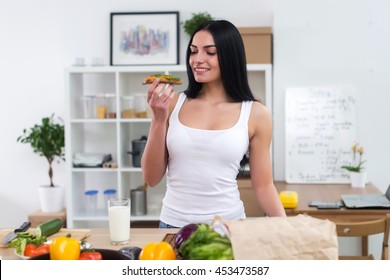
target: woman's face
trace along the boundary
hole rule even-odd
[[[193,38],[190,48],[191,54],[190,53],[189,63],[193,72],[195,80],[199,83],[207,83],[216,81],[220,79],[220,69],[218,59],[218,55],[214,40],[212,36],[208,31],[203,30],[196,33]]]

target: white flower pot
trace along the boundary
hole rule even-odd
[[[350,172],[350,176],[351,186],[354,188],[361,188],[365,187],[367,180],[367,172],[363,172],[365,171],[361,172]]]
[[[61,186],[57,186],[53,187],[47,186],[39,186],[38,190],[39,194],[41,209],[42,212],[59,212],[63,210],[64,208],[64,193],[65,195],[64,188]]]

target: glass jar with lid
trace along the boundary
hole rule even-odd
[[[97,210],[97,204],[98,190],[89,190],[84,192],[86,203],[85,205],[87,214],[95,214]]]
[[[134,98],[135,113],[137,118],[147,118],[147,95],[144,93],[137,93],[135,94],[134,95],[135,100]]]
[[[83,116],[88,119],[90,118],[94,118],[95,116],[95,96],[93,95],[85,95],[81,97],[81,100],[83,104]]]
[[[116,189],[106,189],[105,191],[104,189],[103,195],[104,193],[104,198],[105,202],[106,210],[108,210],[108,201],[111,199],[116,198],[116,193],[117,193]]]
[[[105,95],[106,103],[107,107],[106,118],[113,119],[111,118],[116,118],[116,95],[113,93],[106,93]]]
[[[121,113],[122,118],[134,118],[136,117],[134,103],[134,96],[123,96],[122,99],[122,115]]]
[[[96,118],[100,119],[104,119],[106,117],[107,111],[107,106],[106,101],[105,94],[100,94],[96,95]]]

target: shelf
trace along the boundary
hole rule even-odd
[[[84,119],[73,119],[69,121],[72,123],[78,124],[81,123],[112,123],[114,124],[118,121],[115,119],[100,119],[94,118],[88,119],[82,118]]]
[[[100,119],[94,118],[88,119],[82,118],[80,119],[72,119],[71,118],[70,123],[80,124],[81,123],[117,123],[118,121],[122,123],[149,123],[151,122],[151,118],[134,118],[124,119],[125,118],[118,119]]]
[[[70,67],[66,68],[66,73],[77,73],[81,74],[100,73],[138,73],[142,72],[149,73],[171,72],[186,72],[186,65],[166,65],[168,66],[160,65],[155,65],[147,66],[104,66],[94,67],[90,66],[76,67]]]
[[[147,66],[75,66],[66,68],[66,73],[78,73],[82,74],[91,73],[114,73],[118,72],[123,73],[133,73],[146,72],[150,73],[169,72],[182,72],[186,73],[186,65],[149,65]],[[272,69],[272,64],[248,64],[247,67],[248,71],[268,71]]]
[[[116,172],[140,172],[141,174],[142,170],[140,167],[132,167],[114,168],[78,168],[76,167],[71,169],[71,171],[75,173],[80,172],[78,173],[94,172],[98,173],[103,172],[111,173]]]
[[[102,194],[105,189],[112,188],[116,189],[119,196],[129,196],[131,190],[143,185],[142,168],[133,166],[132,155],[127,153],[132,150],[132,141],[148,134],[152,118],[121,118],[121,113],[125,108],[124,97],[146,92],[147,88],[141,82],[146,76],[156,73],[164,73],[179,76],[183,79],[183,85],[174,87],[177,92],[183,92],[186,88],[187,83],[186,65],[157,65],[155,66],[93,66],[71,67],[65,69],[66,114],[65,127],[66,138],[65,149],[66,174],[67,178],[66,193],[67,222],[69,227],[93,227],[106,226],[108,219],[107,214],[89,215],[85,212],[84,191],[97,188],[101,207],[102,203]],[[248,81],[256,99],[260,99],[272,113],[272,64],[248,64]],[[114,108],[115,117],[110,119],[85,118],[83,99],[90,95],[97,96],[108,93],[113,98],[111,104]],[[118,164],[118,168],[75,168],[72,164],[72,158],[75,153],[100,153],[111,154],[114,162]],[[148,215],[142,216],[131,216],[131,221],[158,221],[162,201],[166,188],[166,177],[158,186],[148,189],[147,199]],[[94,116],[97,105],[93,103],[89,116]]]
[[[151,118],[135,118],[123,119],[124,118],[120,119],[120,122],[123,123],[151,123]]]
[[[83,216],[76,216],[72,219],[75,221],[89,222],[92,221],[99,221],[108,222],[108,216],[100,215],[102,216],[94,216],[87,215]],[[131,216],[130,219],[132,221],[159,221],[159,213],[154,213],[156,214],[150,214],[138,216]]]

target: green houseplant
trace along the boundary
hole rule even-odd
[[[51,116],[42,118],[41,122],[28,129],[23,129],[23,134],[17,138],[17,142],[29,144],[33,150],[34,153],[45,158],[49,164],[49,168],[48,172],[50,183],[48,186],[42,186],[39,188],[39,192],[41,203],[41,208],[43,212],[57,212],[62,210],[64,192],[62,187],[56,186],[53,182],[53,170],[52,163],[57,159],[65,160],[64,148],[65,144],[65,130],[61,119],[55,117],[53,113]],[[48,192],[50,194],[44,194]]]
[[[192,13],[192,17],[181,24],[183,24],[183,28],[186,34],[190,37],[191,37],[194,32],[199,25],[203,23],[214,19],[213,18],[208,12],[200,12],[198,13]]]
[[[53,174],[52,163],[57,157],[65,161],[64,154],[65,138],[64,125],[55,121],[54,114],[50,117],[43,117],[40,124],[35,124],[32,128],[23,130],[23,134],[17,138],[17,141],[21,143],[30,144],[33,150],[33,152],[41,156],[45,157],[49,165],[49,169],[48,173],[50,181],[50,186],[54,188],[53,178]]]

